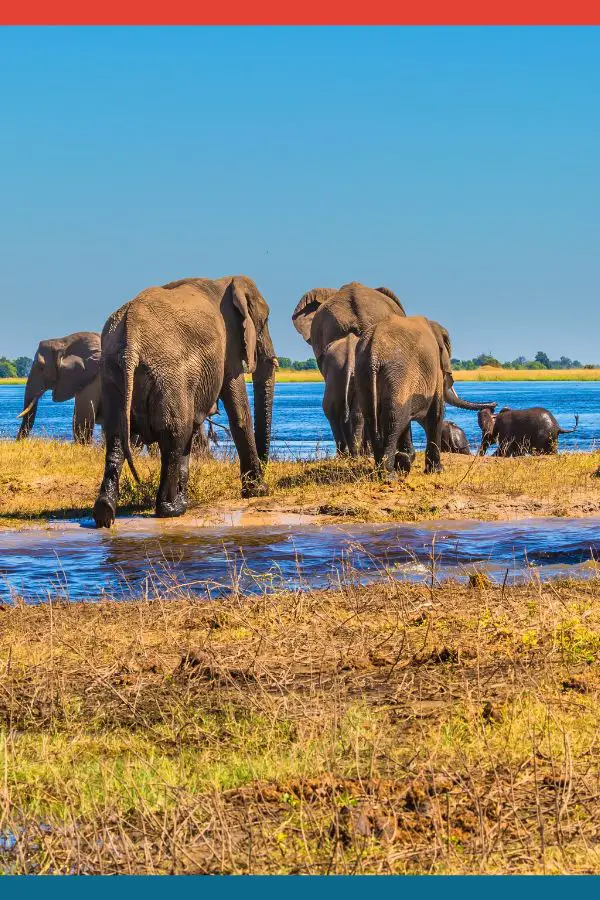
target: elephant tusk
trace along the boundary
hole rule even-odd
[[[39,396],[35,398],[31,402],[22,412],[18,414],[17,418],[21,418],[28,414],[38,401],[39,400]]]

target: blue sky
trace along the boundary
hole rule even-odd
[[[100,330],[108,314],[145,287],[189,275],[215,277],[240,271],[254,277],[271,307],[272,331],[278,353],[304,359],[310,351],[291,326],[290,313],[303,291],[315,286],[336,286],[352,280],[388,285],[400,295],[409,314],[426,314],[449,327],[457,357],[491,350],[502,358],[545,351],[600,362],[600,32],[596,29],[202,28],[62,29],[0,29],[0,296],[3,310],[0,355],[32,354],[39,339],[84,329]]]

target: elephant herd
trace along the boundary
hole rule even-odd
[[[269,308],[256,285],[248,276],[229,276],[217,280],[189,278],[144,290],[109,317],[101,334],[82,332],[40,343],[26,385],[19,439],[31,433],[40,397],[50,389],[55,402],[75,398],[73,429],[75,440],[90,441],[96,423],[103,425],[106,450],[104,475],[93,513],[97,527],[109,527],[115,519],[121,471],[125,460],[137,480],[132,444],[159,445],[161,470],[155,513],[162,517],[180,516],[186,510],[190,453],[208,418],[222,401],[240,461],[242,497],[266,495],[263,468],[269,454],[275,375],[278,364],[268,326]],[[386,287],[371,288],[354,281],[337,289],[318,288],[305,293],[292,312],[292,324],[311,346],[325,381],[323,404],[339,453],[373,453],[376,468],[389,478],[396,472],[408,473],[415,457],[410,424],[416,420],[426,431],[425,472],[441,471],[440,451],[470,453],[464,431],[443,419],[445,404],[478,412],[483,453],[491,443],[498,443],[501,456],[529,452],[555,452],[558,434],[564,433],[548,410],[503,410],[494,416],[495,402],[472,403],[459,398],[453,384],[450,337],[445,327],[422,316],[407,316],[398,297]],[[254,396],[254,422],[251,415],[244,374],[251,372]]]

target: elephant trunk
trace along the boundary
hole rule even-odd
[[[447,404],[466,410],[477,411],[484,409],[494,410],[497,404],[494,402],[473,402],[464,400],[459,397],[449,379],[446,379],[444,386],[444,399]]]
[[[29,376],[27,381],[22,412],[18,416],[22,421],[17,435],[17,439],[23,439],[28,437],[33,427],[37,411],[38,401],[48,388],[33,370]]]
[[[256,448],[259,459],[264,463],[268,462],[271,434],[272,416],[275,382],[275,374],[278,364],[274,349],[269,334],[258,348],[258,359],[256,368],[252,375],[254,400],[254,432]]]

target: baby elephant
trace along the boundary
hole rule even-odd
[[[561,428],[552,413],[546,409],[539,407],[515,410],[506,407],[494,416],[490,410],[481,410],[478,414],[478,422],[482,432],[482,441],[479,454],[483,456],[490,445],[498,444],[497,456],[517,456],[529,454],[552,454],[557,452],[559,435],[574,432],[578,426],[579,416],[575,415],[575,428],[566,430]]]
[[[363,420],[356,395],[354,380],[355,354],[358,337],[352,333],[329,344],[322,356],[321,369],[325,382],[325,389],[322,403],[324,412],[331,426],[338,453],[348,453],[355,456],[361,452],[363,435]]]
[[[452,422],[445,420],[442,422],[441,443],[441,451],[446,452],[470,455],[471,451],[465,432],[458,426]]]

